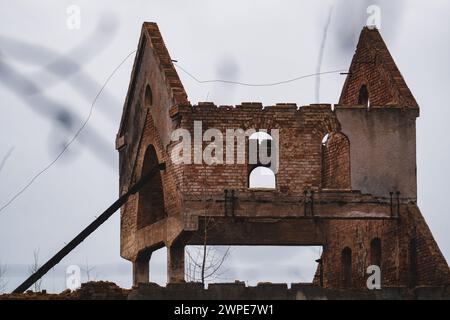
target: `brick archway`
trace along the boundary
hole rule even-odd
[[[139,199],[137,219],[137,228],[140,229],[166,217],[165,209],[163,187],[161,175],[159,171],[141,190],[139,193]],[[158,159],[154,145],[148,145],[145,154],[141,174],[143,176],[153,168],[159,164]]]
[[[322,189],[351,189],[350,170],[350,143],[348,138],[343,133],[337,132],[332,132],[327,135],[324,141],[322,141]]]

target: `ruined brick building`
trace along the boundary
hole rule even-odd
[[[124,192],[145,173],[159,163],[165,162],[166,169],[157,174],[140,192],[131,197],[121,212],[121,256],[133,263],[133,283],[149,282],[149,261],[153,251],[166,245],[168,254],[168,282],[183,282],[185,277],[184,246],[204,244],[204,222],[212,221],[207,237],[208,245],[252,245],[323,246],[322,258],[314,281],[328,288],[365,288],[367,278],[366,269],[369,265],[380,265],[383,286],[450,285],[450,270],[417,205],[416,170],[416,119],[419,115],[419,106],[406,84],[378,31],[364,27],[337,105],[317,104],[299,107],[295,104],[283,103],[264,107],[259,103],[245,103],[235,106],[218,106],[208,102],[191,105],[156,24],[144,22],[116,143],[120,156],[120,192]],[[247,163],[207,165],[201,164],[175,164],[169,155],[183,142],[171,140],[171,132],[181,127],[193,133],[194,121],[202,121],[203,131],[213,127],[225,132],[230,128],[279,130],[279,168],[274,177],[275,184],[272,189],[251,188],[249,181],[255,166]]]

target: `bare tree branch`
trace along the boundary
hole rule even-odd
[[[224,254],[219,251],[216,247],[208,245],[208,232],[216,227],[216,221],[213,217],[209,217],[206,210],[207,194],[208,187],[210,186],[207,180],[207,171],[205,165],[203,165],[203,188],[200,196],[194,192],[191,192],[189,183],[184,183],[187,193],[191,195],[198,200],[204,202],[203,223],[203,235],[200,231],[197,235],[202,244],[201,246],[192,246],[186,249],[186,253],[187,259],[185,275],[187,281],[206,283],[217,279],[228,271],[219,271],[230,254],[230,247],[227,248]]]
[[[81,268],[83,272],[85,272],[87,280],[88,283],[91,279],[91,274],[95,269],[95,267],[90,265],[89,264],[87,257],[86,259],[85,266]],[[95,281],[95,278],[94,279]]]
[[[6,280],[7,266],[5,265],[0,263],[0,293],[3,293],[8,283],[7,278]]]
[[[29,274],[31,275],[37,272],[40,267],[39,260],[39,249],[35,249],[33,252],[33,262],[29,267]],[[35,292],[40,292],[41,290],[42,278],[40,279],[34,283],[33,287]]]

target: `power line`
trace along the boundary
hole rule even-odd
[[[40,279],[50,270],[79,245],[83,241],[96,230],[127,202],[130,196],[140,191],[158,172],[166,169],[165,163],[160,163],[155,166],[135,183],[126,193],[121,196],[112,204],[97,218],[85,228],[74,238],[59,251],[55,255],[39,268],[32,273],[26,280],[13,291],[13,293],[23,293],[28,288]]]
[[[69,141],[55,158],[41,170],[37,174],[33,176],[27,184],[23,187],[8,201],[0,208],[0,214],[22,194],[43,174],[53,166],[62,156],[67,150],[70,146],[78,137],[84,129],[88,123],[91,118],[95,105],[98,99],[111,79],[122,65],[127,61],[130,56],[137,52],[134,50],[125,57],[119,64],[111,73],[107,78],[98,92],[95,97],[92,103],[88,114],[86,118],[80,127]]]
[[[177,63],[173,62],[174,65],[186,74],[195,81],[202,84],[209,83],[221,83],[238,85],[252,87],[261,87],[276,86],[285,84],[297,81],[303,79],[311,77],[342,72],[347,71],[347,69],[344,69],[328,71],[298,76],[290,79],[277,82],[269,83],[259,83],[261,84],[254,83],[250,83],[242,82],[227,80],[219,79],[205,80],[201,80],[195,76],[193,74]]]
[[[94,107],[98,99],[111,79],[122,65],[127,61],[130,56],[136,53],[136,49],[128,54],[110,74],[95,97],[92,103],[88,114],[85,120],[75,134],[54,159],[35,175],[30,180],[27,184],[23,187],[9,200],[2,206],[0,208],[0,214],[33,184],[37,179],[54,165],[58,161],[71,145],[78,137],[87,125],[92,115]],[[316,76],[343,72],[347,69],[334,70],[298,76],[294,78],[273,83],[257,84],[226,80],[221,79],[207,80],[200,80],[187,70],[175,62],[173,62],[175,66],[199,83],[212,83],[217,82],[222,83],[239,85],[253,87],[260,87],[275,86],[289,83],[303,79]]]

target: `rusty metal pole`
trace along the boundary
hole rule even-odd
[[[74,249],[92,233],[126,203],[130,195],[137,193],[153,176],[161,170],[165,170],[165,163],[161,163],[153,168],[146,174],[123,195],[117,200],[98,217],[57,253],[13,291],[12,293],[22,293],[42,277]]]

